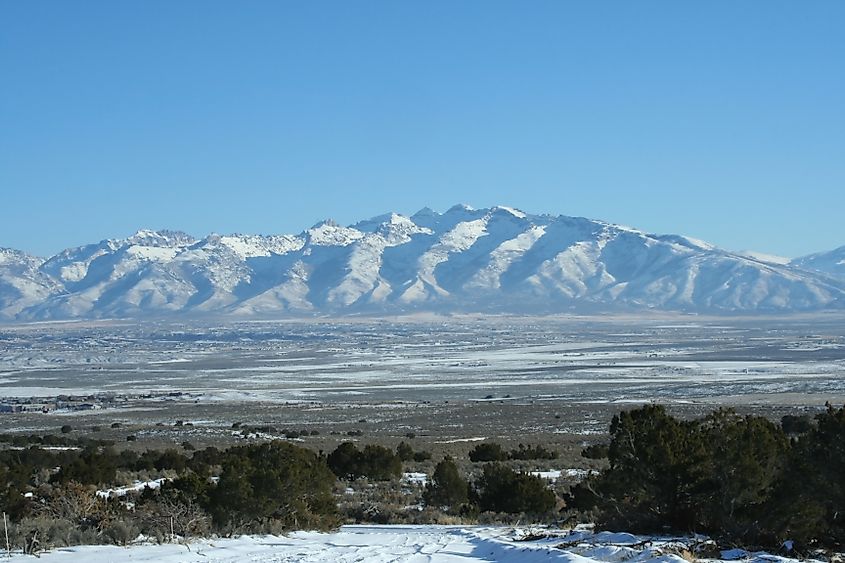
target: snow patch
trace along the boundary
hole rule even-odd
[[[140,492],[147,488],[152,489],[159,489],[163,483],[169,481],[169,478],[160,478],[158,479],[143,481],[136,481],[131,485],[103,490],[97,490],[96,495],[101,498],[121,497],[133,492]]]

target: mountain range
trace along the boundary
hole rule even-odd
[[[713,313],[797,312],[845,308],[845,248],[791,260],[747,252],[731,252],[682,235],[657,235],[614,224],[577,217],[527,214],[507,206],[479,209],[458,205],[441,214],[426,208],[409,217],[392,212],[347,226],[324,220],[297,235],[209,235],[199,240],[183,232],[142,230],[125,239],[107,239],[41,259],[13,249],[0,249],[0,319],[11,321],[125,317],[222,315],[242,317],[283,317],[309,315],[404,314],[422,311],[545,314],[575,312],[632,311],[647,309]]]

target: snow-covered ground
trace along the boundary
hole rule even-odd
[[[533,539],[530,531],[504,527],[420,526],[345,526],[335,533],[297,532],[287,536],[244,536],[239,538],[195,541],[188,544],[138,545],[125,548],[112,546],[85,546],[60,549],[41,555],[40,561],[47,563],[106,563],[127,561],[169,563],[187,563],[194,562],[217,563],[350,562],[387,563],[394,562],[423,563],[456,563],[474,561],[531,563],[553,561],[564,561],[572,563],[614,563],[629,562],[685,563],[680,554],[694,539],[656,539],[628,534],[594,533],[584,530],[560,533]],[[747,562],[789,563],[794,560],[776,556],[731,550],[722,554],[725,559],[742,559]],[[34,561],[34,557],[17,554],[8,561],[15,563]]]
[[[140,492],[147,488],[152,489],[157,489],[165,482],[169,480],[168,478],[158,478],[158,479],[143,481],[136,481],[131,485],[123,487],[112,488],[105,490],[98,490],[96,494],[101,498],[120,497],[133,492]]]
[[[289,403],[312,401],[329,403],[370,402],[397,408],[397,401],[411,402],[468,399],[479,401],[521,400],[583,402],[713,401],[715,397],[818,395],[834,402],[845,390],[841,375],[845,354],[845,334],[841,317],[767,321],[738,319],[667,324],[666,319],[617,321],[605,323],[576,319],[461,319],[441,322],[259,323],[212,325],[95,325],[0,327],[0,397],[54,398],[60,395],[157,394],[152,402],[228,403],[259,402]],[[444,440],[484,440],[486,433],[438,437]],[[125,401],[104,402],[104,408],[137,406]]]
[[[423,486],[427,484],[428,480],[428,476],[426,473],[414,472],[405,472],[402,476],[403,482],[410,484]]]
[[[571,469],[559,470],[537,471],[529,471],[529,474],[534,475],[552,482],[556,482],[562,475],[568,477],[573,478],[582,479],[589,475],[590,471],[578,468],[569,468]]]

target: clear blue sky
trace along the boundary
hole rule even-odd
[[[586,216],[630,225],[652,232],[688,234],[727,247],[794,256],[845,245],[845,1],[489,1],[159,1],[18,1],[0,2],[0,245],[46,255],[70,246],[129,234],[140,227],[181,229],[200,236],[211,232],[295,233],[326,217],[346,223],[392,210],[409,214],[426,205],[441,211],[460,201],[476,207],[504,204],[534,212]]]

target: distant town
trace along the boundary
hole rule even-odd
[[[107,408],[121,408],[135,400],[146,400],[179,399],[185,398],[187,394],[182,392],[168,392],[166,393],[125,394],[114,394],[110,393],[81,395],[60,395],[52,397],[12,397],[0,399],[0,414],[7,413],[48,413],[58,411],[80,411],[95,410]]]

